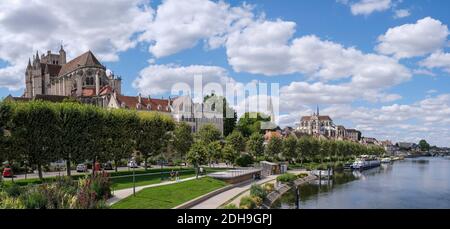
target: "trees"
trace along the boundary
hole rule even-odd
[[[223,149],[223,159],[229,164],[235,165],[234,164],[236,159],[238,158],[239,154],[238,152],[234,150],[233,146],[232,146],[229,144],[225,144],[224,148]]]
[[[297,141],[297,156],[300,161],[301,165],[302,165],[304,160],[309,156],[310,147],[310,143],[307,137],[300,137]]]
[[[246,145],[247,145],[247,150],[250,155],[254,157],[261,156],[264,154],[264,136],[257,132],[254,132],[249,138]]]
[[[204,103],[215,107],[219,112],[223,112],[223,132],[224,136],[227,136],[233,132],[235,128],[237,119],[237,114],[235,110],[229,106],[229,105],[225,97],[216,95],[213,92],[213,94],[205,96],[204,99]]]
[[[60,132],[55,121],[57,118],[56,110],[49,103],[40,101],[32,101],[27,103],[17,103],[14,107],[14,112],[11,118],[11,131],[13,143],[15,145],[15,149],[28,161],[37,167],[39,178],[43,179],[42,170],[42,166],[52,161],[57,159],[57,152],[54,150],[58,148],[56,139]]]
[[[200,141],[205,142],[203,143],[208,144],[212,142],[217,141],[221,139],[221,133],[214,125],[210,124],[205,124],[207,125],[203,125],[199,130],[196,135],[196,138]]]
[[[115,163],[115,169],[117,172],[118,165],[121,160],[130,158],[135,148],[136,143],[135,139],[138,131],[139,119],[135,112],[126,110],[119,109],[117,110],[113,110],[105,115],[105,147],[108,154],[108,158],[113,160]]]
[[[245,151],[245,140],[241,133],[237,131],[233,131],[226,139],[227,144],[229,144],[234,148],[232,149],[238,153]]]
[[[187,154],[187,161],[195,167],[197,172],[196,173],[196,178],[198,178],[198,169],[200,165],[207,163],[208,157],[208,153],[206,148],[204,144],[204,142],[195,142],[192,146]]]
[[[191,133],[191,128],[188,124],[184,122],[181,122],[177,124],[173,133],[173,147],[175,151],[181,159],[185,158],[190,148],[193,143],[193,137]]]
[[[84,119],[84,107],[77,103],[73,103],[65,102],[66,103],[57,104],[55,105],[57,110],[57,117],[56,122],[59,129],[60,133],[56,139],[54,139],[58,141],[59,149],[59,157],[66,161],[66,167],[67,175],[71,177],[71,162],[75,159],[80,159],[84,157],[79,155],[83,152],[84,145],[82,145],[82,141],[84,128],[84,125],[81,125]]]
[[[430,146],[428,142],[427,144],[427,141],[423,139],[421,140],[420,140],[418,145],[419,145],[421,151],[428,151],[430,150]]]
[[[266,155],[273,158],[277,158],[280,154],[282,151],[282,139],[278,137],[271,137],[265,149],[265,151]]]
[[[208,162],[210,165],[213,161],[216,162],[222,158],[222,147],[219,141],[215,141],[210,143],[206,146],[208,158]]]
[[[173,131],[175,125],[171,117],[160,113],[138,112],[139,119],[139,123],[136,142],[137,142],[137,148],[142,155],[144,159],[144,166],[147,171],[147,160],[150,156],[154,156],[159,155],[166,146],[170,138],[169,131]]]
[[[297,138],[293,136],[289,136],[285,139],[284,140],[282,146],[282,154],[288,161],[292,161],[296,159],[297,157]]]
[[[238,122],[237,127],[237,129],[241,132],[244,137],[249,137],[251,134],[256,133],[263,133],[261,129],[261,122],[264,121],[270,121],[270,117],[267,116],[261,113],[251,113],[247,112],[243,115],[242,115]]]

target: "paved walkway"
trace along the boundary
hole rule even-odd
[[[128,188],[126,189],[125,189],[114,191],[113,197],[112,197],[106,201],[108,205],[112,205],[125,198],[129,196],[133,195],[133,188]],[[185,179],[181,179],[178,181],[171,181],[160,183],[141,186],[136,187],[135,190],[136,193],[146,188],[155,187],[173,184],[190,180],[196,179],[196,175],[192,177],[186,178]],[[203,177],[204,176],[199,176],[199,178]]]
[[[277,175],[272,175],[264,178],[255,182],[250,182],[239,185],[236,186],[236,187],[224,192],[210,198],[192,207],[192,209],[216,209],[218,208],[225,203],[236,196],[250,189],[251,185],[255,183],[260,184],[268,182],[272,180],[276,179]]]
[[[192,207],[192,209],[216,209],[218,208],[227,202],[235,198],[231,203],[238,205],[241,198],[247,193],[249,194],[249,190],[252,184],[262,184],[274,181],[279,174],[275,175],[268,176],[256,182],[249,182],[238,185],[236,187],[224,192],[210,198]],[[292,170],[288,173],[298,174],[305,171],[302,170]]]

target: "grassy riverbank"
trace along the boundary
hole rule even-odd
[[[215,190],[228,185],[224,182],[212,178],[206,177],[204,178],[187,181],[174,184],[148,188],[136,193],[136,196],[130,196],[120,201],[112,206],[113,209],[169,209]]]

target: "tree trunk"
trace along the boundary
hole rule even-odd
[[[69,159],[67,159],[66,162],[66,166],[67,176],[69,176],[70,178],[71,174],[71,164]]]
[[[38,172],[38,176],[40,180],[43,180],[43,176],[41,164],[39,162],[37,165]]]
[[[115,166],[115,171],[117,174],[118,170],[118,160],[114,160]]]
[[[146,172],[147,170],[147,156],[145,156],[144,159],[144,166]]]
[[[199,175],[199,166],[196,166],[196,179],[198,179]]]

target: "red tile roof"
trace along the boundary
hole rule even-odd
[[[146,110],[165,112],[170,112],[169,103],[170,102],[166,99],[159,99],[147,98],[141,97],[141,101],[139,109],[138,108],[139,101],[138,96],[129,96],[117,95],[117,99],[119,103],[119,106],[122,106],[122,103],[124,103],[126,108],[130,109]]]

